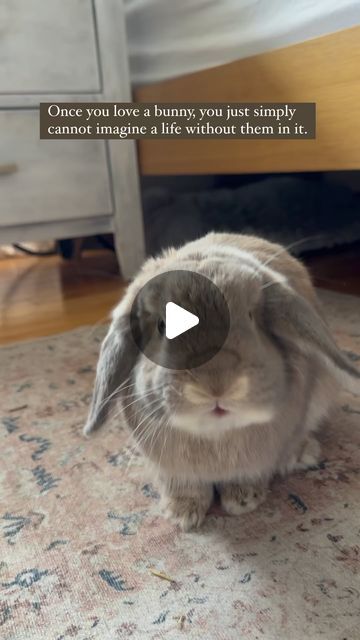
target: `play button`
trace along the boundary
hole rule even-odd
[[[200,366],[214,357],[222,347],[227,337],[230,325],[230,316],[228,306],[222,292],[208,277],[195,272],[184,270],[173,270],[161,274],[149,280],[137,295],[133,303],[130,316],[130,325],[133,338],[139,350],[148,358],[157,364],[170,369],[190,369]]]
[[[171,340],[199,324],[199,317],[176,304],[172,302],[168,302],[166,305],[166,317],[165,321],[166,327],[166,338]]]

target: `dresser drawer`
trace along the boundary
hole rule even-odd
[[[51,141],[39,139],[39,114],[37,110],[19,111],[0,111],[0,166],[15,164],[17,169],[14,173],[0,175],[0,227],[18,224],[27,224],[44,221],[49,222],[71,219],[89,218],[101,215],[110,215],[113,211],[111,192],[105,142],[97,140]]]
[[[47,94],[96,92],[101,90],[101,86],[97,50],[95,14],[92,0],[0,0],[0,61],[0,94],[30,94],[43,93]]]

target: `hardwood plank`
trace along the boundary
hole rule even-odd
[[[90,325],[107,321],[111,310],[119,300],[126,285],[118,275],[116,258],[108,252],[89,252],[79,261],[64,261],[58,257],[37,258],[27,257],[17,257],[0,260],[0,343],[4,344],[59,333],[79,326]]]
[[[360,296],[360,242],[351,245],[330,250],[316,252],[305,257],[304,262],[311,272],[315,285],[321,288],[329,289],[343,293]]]
[[[141,171],[145,175],[286,172],[360,169],[359,87],[360,83],[360,26],[278,50],[259,55],[182,77],[140,88],[134,93],[137,102],[317,102],[317,140],[141,140],[138,144]]]
[[[120,299],[127,284],[119,277],[116,257],[108,251],[88,251],[80,261],[64,261],[58,257],[37,258],[27,257],[17,257],[0,260],[0,345],[60,333],[80,326],[100,323],[108,321],[110,311]],[[360,296],[360,242],[352,246],[333,251],[318,252],[305,258],[304,262],[310,270],[317,286]]]

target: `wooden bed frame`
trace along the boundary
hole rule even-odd
[[[162,140],[143,140],[138,143],[141,174],[152,175],[243,173],[321,171],[360,169],[360,25],[299,44],[170,80],[140,88],[135,93],[135,101],[143,102],[317,102],[317,140]]]

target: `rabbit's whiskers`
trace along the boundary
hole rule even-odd
[[[122,384],[115,388],[114,391],[105,398],[99,404],[96,411],[100,412],[107,403],[111,400],[125,388],[128,388],[124,385],[130,380],[130,375],[126,380],[122,382]],[[132,385],[127,385],[130,386]]]
[[[138,405],[138,408],[141,408],[141,402],[143,398],[147,398],[145,394],[144,396],[140,397],[129,403],[124,407],[121,404],[116,412],[117,413],[113,413],[112,418],[115,419],[121,416],[122,417],[124,416],[124,412],[131,406],[136,405]],[[156,398],[152,400],[145,403],[144,410],[152,406],[156,403],[161,402]],[[150,393],[146,395],[151,395]],[[135,411],[137,407],[135,406]]]
[[[131,462],[135,456],[135,452],[140,448],[146,443],[150,436],[152,436],[151,443],[151,447],[150,451],[152,452],[154,446],[157,441],[153,439],[160,434],[162,425],[162,419],[159,420],[155,414],[157,413],[160,407],[156,406],[151,412],[146,415],[143,415],[142,418],[135,428],[136,429],[132,430],[129,437],[135,441],[134,445],[134,453],[129,462],[127,466],[126,471],[127,472],[130,466]],[[139,437],[138,438],[137,433],[142,425],[144,425]],[[158,423],[157,427],[155,429],[151,428]],[[151,421],[146,424],[145,422],[150,420]]]

